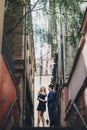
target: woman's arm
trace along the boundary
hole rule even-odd
[[[46,102],[46,100],[39,98],[37,99],[41,101],[43,102]]]

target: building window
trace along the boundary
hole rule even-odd
[[[52,74],[52,65],[50,65],[49,68],[49,73]]]
[[[32,68],[31,70],[31,76],[32,74]]]
[[[29,64],[31,64],[31,59],[29,55]]]
[[[40,74],[40,65],[38,65],[36,69],[36,73],[39,74]]]
[[[27,40],[27,51],[29,49],[28,42]]]

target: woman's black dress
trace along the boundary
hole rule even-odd
[[[40,100],[39,99],[39,103],[37,109],[39,111],[46,111],[46,102],[44,102]],[[38,98],[40,98],[44,100],[45,100],[46,95],[40,94],[39,94]]]

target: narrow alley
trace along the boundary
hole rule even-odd
[[[81,0],[73,0],[71,1],[59,0],[0,0],[0,57],[0,130],[50,130],[87,130],[87,1]]]

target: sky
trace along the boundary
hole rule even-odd
[[[85,10],[87,6],[87,2],[83,2],[81,5],[82,10],[85,11]]]

